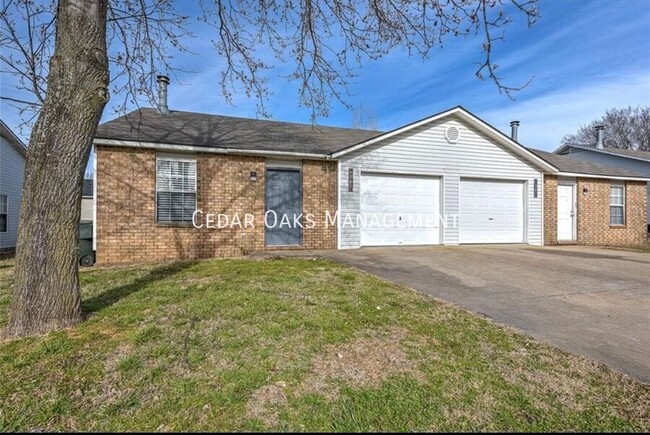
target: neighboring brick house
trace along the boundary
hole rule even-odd
[[[389,132],[326,127],[145,108],[99,126],[95,141],[96,258],[98,263],[126,263],[243,255],[251,251],[290,249],[338,249],[382,245],[497,243],[557,244],[558,219],[557,179],[564,185],[569,176],[575,176],[574,192],[579,192],[574,243],[597,244],[635,244],[643,242],[641,222],[645,222],[645,196],[639,194],[637,175],[620,172],[597,174],[593,165],[578,174],[564,166],[568,158],[529,150],[459,106]],[[347,222],[343,216],[380,216],[382,225],[373,228],[373,222]],[[608,202],[620,184],[624,195],[622,210]],[[272,217],[298,219],[299,225],[278,226]],[[623,226],[610,226],[612,212],[618,220],[620,210]],[[418,215],[436,218],[417,220]]]

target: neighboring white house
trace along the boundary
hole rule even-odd
[[[84,179],[83,182],[82,194],[81,211],[81,222],[90,222],[94,221],[94,179]]]
[[[20,208],[26,154],[27,150],[23,143],[9,128],[4,122],[0,120],[0,252],[15,250]]]
[[[650,177],[650,151],[643,151],[601,147],[596,143],[594,147],[582,145],[564,145],[557,149],[555,153],[575,159],[619,168],[632,171]],[[647,216],[650,232],[650,182],[648,182],[647,195]],[[602,136],[600,140],[602,144]]]

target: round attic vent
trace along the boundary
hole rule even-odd
[[[446,140],[450,143],[454,143],[454,144],[458,142],[460,138],[460,131],[458,127],[454,126],[450,126],[446,128],[445,132],[445,136]]]

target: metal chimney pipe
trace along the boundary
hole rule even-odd
[[[604,126],[602,125],[598,125],[595,127],[596,133],[596,148],[599,149],[604,149],[604,140],[603,142],[604,136]]]
[[[168,76],[162,75],[157,75],[158,91],[158,109],[161,114],[168,114],[170,113],[167,100],[167,94],[168,94],[167,90],[170,80]]]
[[[516,142],[518,141],[518,130],[520,123],[520,122],[515,120],[510,122],[511,130],[511,139]]]

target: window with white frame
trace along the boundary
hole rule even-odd
[[[8,222],[8,199],[7,195],[0,195],[0,233],[3,233],[7,232]]]
[[[610,188],[610,225],[625,225],[625,184],[621,183],[612,184]]]
[[[158,154],[156,165],[156,221],[160,223],[191,223],[196,206],[196,157],[189,155]]]

